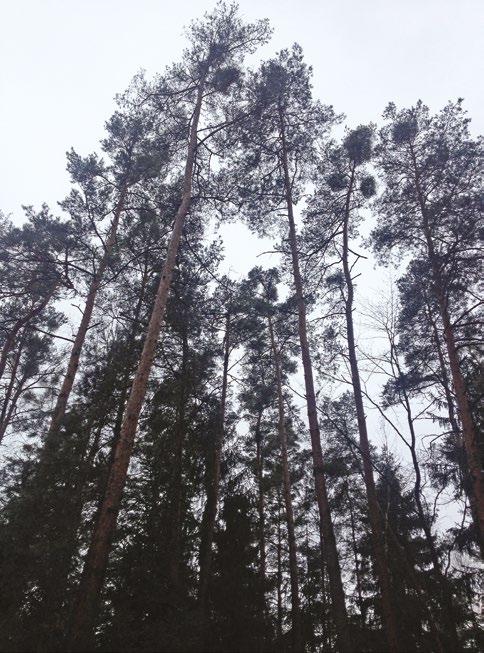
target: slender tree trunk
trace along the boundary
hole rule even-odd
[[[281,512],[281,500],[280,493],[278,493],[278,508],[277,535],[277,638],[279,649],[283,650],[282,631],[282,551]]]
[[[258,415],[255,432],[256,448],[256,469],[258,492],[258,500],[257,504],[259,521],[258,522],[259,548],[259,573],[261,597],[262,606],[265,605],[266,571],[266,555],[265,532],[265,508],[263,482],[263,469],[262,440],[260,426],[263,413],[262,409]]]
[[[88,649],[91,638],[101,591],[104,580],[111,543],[115,529],[140,413],[144,402],[148,380],[154,357],[170,288],[184,222],[191,202],[192,177],[197,145],[197,131],[203,98],[204,78],[199,83],[196,102],[191,124],[181,202],[176,214],[172,233],[141,355],[132,385],[114,458],[108,480],[106,491],[98,516],[84,568],[79,591],[79,596],[73,617],[70,646],[75,650]]]
[[[291,492],[291,483],[289,470],[287,436],[283,394],[282,387],[282,371],[279,351],[276,344],[271,316],[268,315],[268,324],[276,378],[278,402],[278,429],[281,452],[283,483],[283,489],[288,536],[291,597],[291,608],[293,643],[293,651],[297,652],[302,651],[302,639],[298,572],[296,540],[295,536],[294,515]]]
[[[266,587],[266,551],[265,528],[265,508],[263,478],[263,466],[262,437],[260,427],[263,411],[262,409],[258,415],[255,434],[256,446],[256,470],[258,494],[257,501],[258,518],[259,570],[259,583],[260,605],[265,621],[267,621],[267,607],[265,595]],[[265,647],[265,636],[262,632],[259,637],[258,646],[259,651],[264,651]]]
[[[180,373],[181,381],[179,395],[177,424],[175,433],[174,448],[173,473],[171,485],[171,491],[170,512],[167,520],[170,540],[169,553],[169,575],[173,590],[177,590],[179,586],[179,575],[181,555],[182,513],[183,485],[183,453],[186,434],[186,404],[187,400],[186,385],[186,379],[189,351],[188,338],[185,324],[182,336],[182,357]]]
[[[127,187],[126,183],[121,189],[120,196],[114,211],[113,219],[104,248],[104,252],[91,282],[88,292],[81,320],[74,341],[69,358],[66,372],[55,405],[46,437],[45,446],[47,450],[51,444],[52,437],[59,429],[64,418],[68,402],[74,383],[79,364],[82,351],[91,320],[97,295],[115,243],[121,214],[124,208]]]
[[[399,644],[395,609],[392,598],[390,577],[384,545],[383,527],[381,522],[373,472],[370,449],[357,359],[353,320],[354,287],[348,260],[348,233],[350,213],[350,205],[355,175],[355,166],[353,163],[350,182],[346,198],[343,227],[343,246],[342,259],[347,295],[345,299],[345,310],[347,333],[348,354],[358,426],[360,449],[362,456],[364,477],[367,497],[373,544],[375,567],[381,594],[382,611],[387,642],[389,651],[393,653],[399,651]]]
[[[337,632],[337,646],[341,653],[345,653],[352,649],[348,631],[348,621],[337,549],[329,503],[324,472],[324,465],[317,411],[312,366],[307,331],[307,321],[302,279],[300,271],[298,250],[292,199],[292,185],[289,173],[287,149],[283,111],[280,107],[280,120],[282,147],[282,154],[281,161],[284,173],[284,182],[288,215],[289,229],[289,241],[291,252],[294,282],[298,311],[299,335],[305,383],[307,410],[311,442],[317,503],[321,519],[330,585],[333,615]]]
[[[72,492],[72,501],[66,509],[66,522],[62,534],[62,546],[56,561],[56,583],[45,591],[45,602],[55,624],[52,629],[53,642],[57,642],[58,651],[63,651],[64,638],[66,637],[66,615],[69,610],[63,607],[67,604],[69,585],[69,577],[73,564],[73,560],[77,550],[79,529],[82,523],[82,513],[86,502],[85,491],[96,453],[98,452],[102,430],[105,425],[101,422],[96,428],[92,442],[89,447],[89,435],[94,423],[94,418],[86,429],[88,434],[83,445],[83,451],[79,466],[79,473]],[[59,533],[51,534],[54,541],[59,538]]]
[[[350,521],[352,545],[354,562],[355,567],[356,587],[358,598],[358,605],[360,612],[361,620],[363,628],[366,626],[366,609],[364,605],[362,591],[361,577],[360,564],[358,556],[356,537],[356,528],[353,504],[353,500],[349,491],[348,484],[346,484],[345,489],[348,502]]]
[[[222,384],[218,432],[216,433],[212,458],[211,471],[207,486],[207,497],[201,527],[201,538],[199,562],[200,566],[199,589],[199,599],[202,622],[202,637],[206,641],[209,618],[209,584],[211,572],[212,556],[212,549],[218,506],[220,478],[220,468],[222,447],[225,430],[225,420],[228,378],[228,372],[231,344],[231,317],[228,311],[226,317],[224,344],[224,354],[222,378]]]
[[[327,607],[326,569],[327,565],[321,519],[319,522],[320,539],[320,558],[321,580],[321,597],[322,619],[322,638],[323,650],[332,650],[332,625],[330,620],[328,617],[329,615]]]
[[[464,379],[461,368],[455,340],[454,330],[450,316],[448,304],[448,299],[444,290],[444,283],[438,261],[438,257],[434,246],[424,194],[421,187],[419,171],[413,146],[409,145],[413,163],[417,195],[422,218],[422,227],[426,241],[428,256],[431,267],[434,289],[440,312],[451,373],[458,412],[462,426],[462,431],[467,460],[471,479],[471,484],[475,502],[475,509],[474,513],[477,517],[476,529],[478,534],[481,555],[484,559],[484,479],[481,454]]]

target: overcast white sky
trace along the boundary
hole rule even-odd
[[[22,222],[21,204],[40,205],[44,200],[53,207],[68,191],[68,177],[65,171],[65,152],[72,146],[83,155],[96,148],[105,122],[114,109],[113,96],[124,89],[140,67],[152,74],[178,58],[184,46],[183,26],[216,4],[207,0],[0,0],[0,209]],[[297,41],[303,47],[308,62],[313,64],[315,95],[347,116],[348,125],[378,120],[388,101],[408,106],[420,98],[436,111],[449,100],[464,96],[476,132],[482,132],[484,124],[483,53],[483,0],[240,0],[240,8],[247,19],[268,17],[274,29],[272,41],[260,54],[266,56]],[[228,264],[238,276],[260,261],[256,254],[269,248],[239,224],[223,228]],[[359,301],[370,300],[384,283],[382,274],[368,261],[359,282]]]
[[[66,193],[65,153],[72,145],[83,154],[96,147],[104,122],[113,110],[113,95],[124,89],[139,67],[153,73],[178,57],[184,45],[182,27],[215,4],[208,0],[0,0],[0,208],[20,218],[20,204],[56,203]],[[378,119],[388,100],[408,105],[420,97],[434,109],[459,96],[464,97],[476,129],[482,131],[484,98],[482,60],[483,0],[240,0],[241,11],[249,19],[268,17],[274,28],[274,36],[263,55],[299,41],[314,69],[315,93],[322,99],[347,115],[349,125]]]

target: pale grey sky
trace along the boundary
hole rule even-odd
[[[95,148],[103,130],[103,123],[113,110],[113,95],[124,89],[139,67],[153,73],[178,57],[184,45],[182,27],[215,4],[208,0],[0,0],[0,208],[20,218],[20,204],[56,203],[66,193],[65,153],[72,145],[83,154]],[[315,93],[322,99],[347,115],[349,125],[378,119],[388,100],[407,105],[421,98],[436,110],[449,100],[463,95],[477,131],[483,128],[482,0],[240,0],[241,11],[249,19],[269,17],[275,33],[263,56],[298,41],[314,69]]]

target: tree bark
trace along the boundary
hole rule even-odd
[[[284,174],[284,181],[289,227],[289,241],[291,253],[295,292],[298,309],[299,336],[305,383],[307,410],[311,442],[315,483],[316,497],[322,526],[330,586],[333,616],[337,632],[337,646],[341,653],[345,653],[352,649],[348,630],[348,620],[337,549],[324,474],[324,464],[318,419],[311,359],[307,331],[307,321],[302,279],[300,271],[298,250],[292,199],[292,185],[289,172],[287,147],[283,112],[281,107],[279,111],[282,148],[281,162]]]
[[[182,358],[180,371],[181,381],[181,386],[179,394],[177,423],[175,432],[174,447],[173,475],[171,485],[171,499],[170,512],[168,518],[168,526],[170,543],[169,550],[169,575],[172,587],[175,592],[179,585],[179,576],[181,553],[182,515],[183,483],[183,454],[186,431],[186,379],[189,351],[187,331],[184,324],[182,338]]]
[[[259,593],[260,607],[266,621],[267,619],[267,607],[265,595],[266,589],[266,550],[265,527],[265,508],[263,478],[263,464],[262,437],[260,427],[263,412],[263,408],[258,414],[255,432],[256,448],[256,466],[257,488],[258,531],[259,565]],[[259,637],[258,650],[261,652],[265,650],[265,636],[262,632]]]
[[[303,650],[300,605],[299,586],[294,518],[291,490],[291,482],[289,470],[287,436],[283,394],[282,387],[282,371],[279,351],[276,344],[271,316],[268,315],[268,325],[275,371],[278,402],[278,429],[281,452],[281,456],[283,483],[283,490],[288,538],[291,597],[291,610],[293,645],[293,651],[298,652]]]
[[[348,235],[350,212],[350,206],[355,176],[355,164],[353,164],[345,204],[343,226],[343,244],[342,259],[345,282],[347,293],[345,300],[345,310],[348,352],[359,435],[360,450],[362,457],[364,477],[373,544],[375,568],[381,594],[382,610],[388,648],[390,652],[395,653],[399,650],[399,644],[395,609],[392,598],[390,577],[384,545],[383,528],[380,517],[379,508],[375,485],[360,378],[356,353],[356,345],[354,332],[353,317],[354,288],[348,258],[349,252]]]
[[[260,581],[261,603],[265,606],[266,570],[266,555],[265,532],[265,509],[263,483],[263,467],[262,444],[262,439],[260,431],[260,426],[263,413],[262,409],[258,415],[255,432],[256,448],[256,469],[258,492],[258,500],[257,504],[259,521],[258,522],[259,548],[259,575]]]
[[[358,598],[358,605],[363,629],[366,625],[366,609],[364,605],[362,591],[361,577],[360,564],[358,556],[356,537],[356,528],[353,504],[353,500],[349,491],[348,485],[346,482],[345,489],[348,503],[350,519],[351,535],[354,563],[355,569],[356,587]]]
[[[86,486],[95,456],[99,449],[101,433],[105,424],[102,420],[97,427],[91,446],[89,443],[90,436],[95,420],[93,415],[86,426],[86,436],[84,446],[84,455],[80,461],[78,478],[74,494],[74,500],[71,509],[72,517],[69,527],[63,535],[64,539],[69,543],[66,547],[67,553],[58,574],[59,582],[54,592],[54,598],[46,598],[46,603],[52,607],[53,613],[63,618],[60,612],[61,606],[65,598],[68,585],[68,577],[76,545],[78,531],[81,524],[83,510],[85,503],[85,492]],[[128,349],[126,355],[126,366],[121,385],[121,393],[113,431],[113,443],[111,447],[111,452],[108,464],[108,469],[114,458],[115,444],[118,440],[127,393],[129,389],[128,382],[131,370],[131,366],[135,345],[136,332],[139,327],[139,320],[148,278],[148,268],[145,260],[140,292],[133,315],[133,325],[128,336]],[[59,632],[65,624],[58,624]],[[102,481],[107,482],[103,475]],[[64,630],[64,637],[68,634]],[[105,486],[101,492],[105,491]]]
[[[484,558],[484,477],[482,467],[482,462],[477,435],[466,390],[465,382],[460,365],[455,338],[454,330],[450,316],[448,301],[444,288],[444,281],[440,270],[432,236],[428,213],[424,195],[420,181],[420,175],[414,150],[410,144],[410,151],[413,163],[416,189],[422,220],[422,228],[426,242],[428,256],[431,267],[435,295],[438,303],[454,389],[458,413],[462,427],[462,432],[471,481],[472,490],[474,495],[475,507],[474,515],[477,519],[476,528],[478,534],[481,557]]]
[[[320,533],[320,537],[319,541],[320,545],[320,558],[321,580],[321,601],[322,635],[323,651],[326,647],[331,650],[332,648],[333,637],[331,620],[328,618],[329,612],[327,608],[327,598],[326,571],[327,565],[321,519],[320,519],[318,524]]]
[[[197,131],[203,98],[204,78],[199,83],[196,102],[191,123],[181,202],[176,214],[172,233],[142,351],[127,404],[120,434],[103,501],[100,508],[86,560],[80,585],[78,601],[74,612],[69,644],[73,650],[82,650],[88,648],[92,635],[100,593],[104,580],[112,538],[114,533],[132,451],[139,418],[146,393],[148,380],[154,357],[170,288],[184,222],[190,208],[193,170],[197,147]]]
[[[280,495],[278,492],[278,510],[277,533],[277,639],[280,650],[283,650],[282,629],[282,551],[281,514],[281,504]]]

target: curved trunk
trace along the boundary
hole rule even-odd
[[[152,365],[160,332],[184,223],[191,201],[192,177],[197,145],[197,132],[203,98],[204,78],[199,84],[194,112],[191,123],[181,202],[176,214],[172,233],[142,351],[127,404],[119,438],[109,476],[105,495],[99,511],[90,546],[86,559],[79,590],[79,598],[74,612],[70,638],[70,647],[75,650],[84,650],[90,646],[100,593],[104,580],[111,543],[116,524],[137,428],[139,418],[146,394],[148,380]]]

